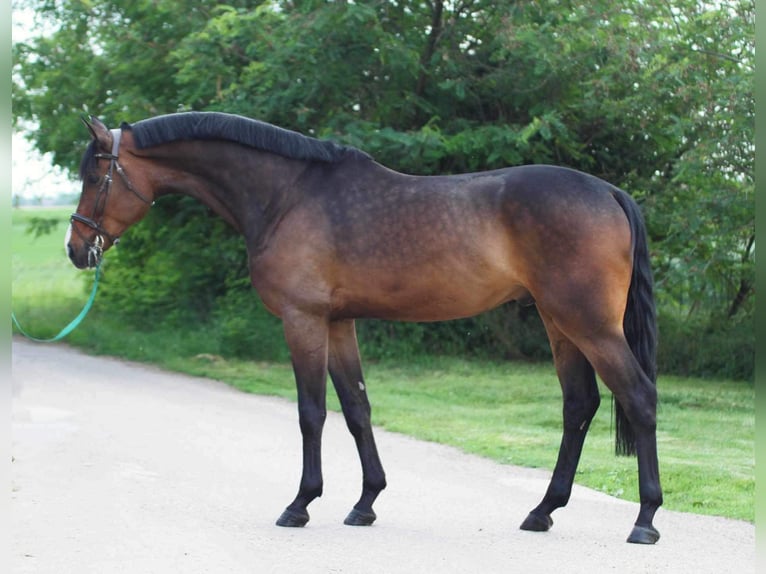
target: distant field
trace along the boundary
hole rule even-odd
[[[14,296],[26,297],[29,289],[42,293],[46,291],[72,295],[76,294],[82,285],[81,275],[71,264],[66,256],[64,248],[64,239],[69,217],[75,208],[66,206],[51,208],[15,208],[12,213],[12,264]],[[36,237],[28,231],[28,224],[34,219],[55,219],[59,222],[51,233]]]

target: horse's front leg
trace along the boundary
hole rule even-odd
[[[323,484],[321,465],[321,441],[324,422],[326,418],[326,379],[328,355],[328,324],[326,319],[298,313],[291,313],[283,316],[283,324],[287,343],[290,351],[297,388],[299,419],[303,445],[303,469],[298,494],[276,522],[278,526],[300,527],[305,525],[309,519],[307,505],[322,494]]]
[[[344,521],[346,525],[365,526],[372,524],[376,518],[372,505],[378,495],[386,486],[385,474],[375,444],[370,416],[371,410],[363,377],[355,330],[354,320],[345,320],[330,323],[329,371],[341,404],[346,423],[356,443],[363,471],[363,485],[361,497]]]

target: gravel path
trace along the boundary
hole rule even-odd
[[[626,573],[754,573],[755,535],[752,523],[659,510],[654,523],[663,535],[655,547],[625,544],[638,506],[577,486],[568,507],[554,513],[555,526],[546,534],[523,532],[517,527],[547,488],[548,472],[501,465],[445,447],[378,430],[377,438],[389,485],[375,505],[379,520],[371,527],[347,527],[341,523],[360,493],[361,474],[355,449],[340,415],[329,413],[324,438],[325,494],[310,506],[311,522],[303,529],[281,529],[273,523],[295,494],[300,472],[300,439],[294,402],[243,394],[217,381],[188,377],[114,359],[91,357],[62,345],[45,345],[13,340],[12,563],[14,573],[88,574],[205,573],[505,573],[509,572]]]

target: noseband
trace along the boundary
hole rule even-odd
[[[72,227],[78,235],[89,247],[89,260],[97,262],[101,257],[105,237],[114,245],[119,243],[120,238],[107,232],[102,225],[107,202],[113,183],[113,173],[116,171],[129,191],[146,204],[153,205],[152,201],[148,199],[135,188],[118,162],[118,152],[122,133],[121,129],[112,129],[113,144],[111,153],[97,153],[93,156],[98,159],[108,159],[110,162],[108,170],[103,182],[97,193],[94,205],[92,217],[87,217],[76,212],[71,215],[70,222],[79,222],[96,231],[97,235],[93,241],[87,240],[73,224]]]

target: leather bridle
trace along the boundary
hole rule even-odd
[[[103,226],[103,220],[105,213],[106,205],[113,183],[113,174],[115,170],[122,180],[126,188],[147,205],[152,205],[153,201],[141,194],[133,185],[118,161],[118,153],[122,133],[122,129],[112,129],[113,143],[111,153],[97,153],[93,156],[98,159],[108,159],[110,163],[102,184],[97,192],[91,218],[75,212],[70,216],[70,223],[79,222],[94,230],[97,234],[92,241],[87,239],[78,229],[76,225],[71,225],[77,235],[89,246],[89,261],[99,262],[103,251],[104,238],[108,239],[114,245],[119,243],[120,238],[108,232]]]

